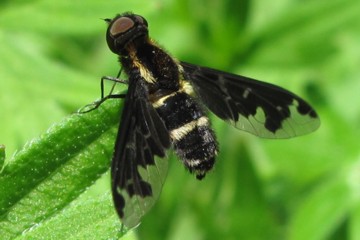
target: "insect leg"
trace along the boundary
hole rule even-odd
[[[119,98],[125,98],[126,94],[113,94],[113,93],[116,83],[128,84],[128,82],[127,80],[123,80],[119,78],[118,77],[120,76],[121,72],[121,70],[120,70],[117,77],[106,76],[103,76],[101,79],[101,96],[100,100],[94,102],[90,104],[86,105],[82,108],[78,110],[78,113],[85,113],[90,112],[96,109],[104,102],[108,99]],[[104,96],[104,82],[106,81],[110,81],[114,83],[112,86],[110,91],[108,95]]]
[[[128,81],[126,80],[119,79],[118,77],[104,76],[101,79],[101,99],[105,98],[104,95],[104,83],[106,79],[106,81],[110,81],[114,82],[114,83],[111,89],[109,94],[106,96],[110,96],[113,95],[112,93],[115,87],[116,83],[119,83],[128,84]]]

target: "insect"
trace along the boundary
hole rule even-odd
[[[212,169],[219,150],[215,134],[211,128],[209,119],[206,114],[206,109],[237,128],[265,138],[288,138],[309,133],[317,129],[320,123],[317,113],[309,104],[296,95],[280,87],[246,77],[199,66],[176,60],[149,38],[148,23],[143,17],[132,13],[124,13],[112,19],[104,19],[108,24],[106,36],[107,43],[111,51],[117,54],[123,69],[128,76],[128,80],[104,76],[102,80],[102,99],[95,103],[96,107],[109,98],[125,98],[121,121],[116,141],[111,170],[112,191],[115,208],[124,225],[130,228],[138,225],[142,217],[154,204],[160,193],[165,176],[166,168],[165,153],[171,146],[185,167],[200,180]],[[125,83],[129,86],[126,94],[110,94],[104,98],[103,91],[103,80]]]

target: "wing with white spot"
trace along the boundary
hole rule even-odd
[[[181,62],[184,72],[185,79],[189,81],[193,87],[195,92],[204,104],[216,115],[220,118],[229,122],[237,128],[265,138],[288,138],[309,133],[317,129],[320,125],[320,121],[316,112],[308,103],[296,95],[280,87],[274,85],[249,78],[216,70],[209,68],[196,66],[185,62]]]

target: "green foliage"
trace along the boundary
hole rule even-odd
[[[1,144],[0,145],[0,172],[1,172],[5,159],[5,146]]]
[[[176,158],[169,152],[169,174],[159,201],[136,230],[139,239],[360,239],[360,153],[358,145],[360,110],[360,102],[357,98],[360,88],[360,14],[360,2],[356,0],[304,1],[287,0],[269,1],[224,1],[220,0],[182,1],[70,1],[7,1],[0,3],[0,144],[6,145],[7,157],[4,162],[5,154],[4,147],[0,145],[0,234],[3,239],[115,239],[122,236],[121,226],[112,205],[108,172],[121,109],[121,100],[108,100],[99,109],[86,114],[75,114],[78,108],[95,100],[99,95],[99,80],[102,75],[116,75],[119,69],[116,57],[108,50],[104,39],[106,26],[101,19],[112,17],[117,13],[132,11],[142,15],[148,20],[152,37],[179,59],[272,82],[297,93],[309,101],[318,110],[322,123],[318,131],[308,136],[286,140],[263,140],[238,131],[214,118],[213,125],[217,132],[221,151],[214,171],[200,182],[186,172]],[[136,239],[136,235],[127,235],[123,238]]]

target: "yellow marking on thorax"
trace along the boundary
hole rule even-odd
[[[194,95],[194,90],[192,86],[189,82],[189,81],[184,79],[184,70],[180,63],[177,59],[174,59],[175,62],[178,68],[180,75],[180,91],[184,92],[192,96]]]
[[[193,96],[194,94],[194,90],[192,86],[189,82],[185,80],[181,80],[180,83],[180,91],[183,92],[187,93],[188,95]]]
[[[136,55],[136,51],[135,47],[131,46],[129,46],[128,51],[129,51],[129,55],[132,60],[134,66],[139,69],[141,77],[147,82],[153,84],[157,81],[156,80],[151,72],[145,67],[144,66],[137,57]]]
[[[147,82],[152,84],[156,82],[155,78],[154,77],[150,71],[146,68],[139,62],[138,61],[134,61],[134,65],[139,68],[141,77]]]

